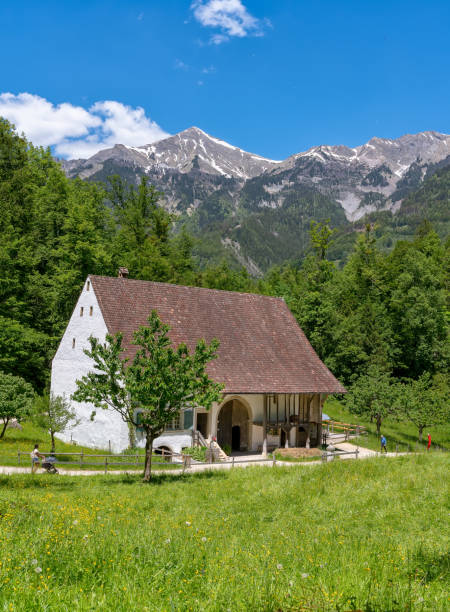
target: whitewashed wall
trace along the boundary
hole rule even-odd
[[[81,294],[52,363],[51,392],[56,395],[65,395],[68,399],[76,389],[76,381],[92,369],[92,361],[84,354],[83,349],[89,348],[88,339],[91,335],[103,341],[107,333],[107,329],[91,283],[88,291],[87,287],[88,279],[85,283]],[[94,408],[91,404],[71,401],[80,423],[76,428],[61,433],[58,437],[65,441],[70,441],[71,435],[78,444],[94,448],[107,449],[110,442],[113,452],[119,452],[129,446],[128,428],[117,413],[110,410],[97,409],[94,422],[90,418]],[[80,307],[84,308],[83,316],[80,316]],[[75,348],[71,347],[75,338]],[[90,310],[93,306],[93,312],[91,317]]]

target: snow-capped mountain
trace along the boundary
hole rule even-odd
[[[80,160],[69,162],[64,162],[66,168],[72,169],[76,168],[79,175],[88,178],[107,160],[114,160],[137,165],[145,171],[154,170],[176,170],[182,173],[187,173],[194,169],[211,174],[215,174],[229,178],[247,179],[257,176],[281,163],[252,154],[209,135],[195,126],[152,144],[136,147],[117,144],[111,148],[100,151],[84,163]]]
[[[307,244],[310,221],[329,219],[334,227],[346,228],[366,214],[389,211],[403,215],[402,203],[408,195],[420,187],[424,179],[440,167],[450,164],[450,136],[434,132],[425,132],[396,139],[373,138],[366,144],[356,147],[321,145],[291,156],[282,161],[271,160],[245,151],[209,135],[197,128],[190,128],[182,132],[149,145],[136,147],[120,145],[99,152],[87,160],[61,161],[67,174],[85,179],[106,181],[109,176],[117,174],[127,181],[136,185],[144,175],[164,195],[162,205],[179,217],[179,223],[187,225],[190,232],[200,237],[205,249],[204,259],[232,256],[253,274],[257,274],[275,263],[301,256]]]
[[[165,194],[168,205],[175,211],[192,210],[200,205],[204,186],[208,195],[223,185],[217,178],[222,178],[232,190],[236,206],[241,195],[240,191],[249,180],[259,187],[253,190],[254,201],[252,207],[263,207],[277,208],[283,205],[287,191],[291,194],[294,185],[309,186],[332,198],[342,206],[348,219],[354,220],[373,210],[396,208],[407,191],[418,186],[431,165],[438,163],[450,156],[450,136],[431,131],[401,137],[397,139],[373,138],[367,143],[357,147],[321,145],[291,156],[283,161],[272,160],[250,153],[211,136],[195,126],[184,131],[149,145],[134,147],[119,144],[99,152],[87,160],[62,161],[67,174],[87,179],[106,178],[105,173],[126,175],[128,179],[138,180],[140,175],[147,174]],[[180,182],[185,186],[188,182],[196,192],[191,201],[186,201],[186,194],[179,193]],[[181,181],[177,174],[195,176],[195,181]]]

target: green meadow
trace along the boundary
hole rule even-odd
[[[426,428],[423,435],[422,443],[418,443],[418,429],[411,423],[404,420],[398,420],[391,416],[382,423],[381,431],[387,438],[388,451],[393,452],[398,448],[398,452],[419,452],[426,451],[427,443],[427,434],[430,433],[432,440],[432,450],[450,450],[450,422]],[[330,397],[326,402],[323,411],[335,420],[346,423],[362,425],[366,427],[368,434],[352,441],[356,444],[375,450],[380,450],[380,440],[376,432],[376,424],[369,419],[350,413],[338,399]]]
[[[49,434],[43,429],[28,421],[24,421],[21,425],[22,429],[7,428],[4,438],[0,442],[0,465],[9,466],[31,467],[30,453],[35,443],[39,444],[40,451],[44,454],[49,454],[51,446]],[[104,470],[105,456],[112,455],[108,450],[91,448],[64,442],[56,438],[55,450],[58,461],[57,466],[58,470]],[[145,454],[143,449],[132,449],[119,455],[115,454],[108,463],[108,471],[121,470],[137,470],[142,469]],[[162,460],[161,456],[154,454],[154,469],[166,469],[170,470],[180,468],[180,464],[169,464]],[[79,464],[79,453],[83,453],[83,465]],[[18,460],[18,451],[25,454],[21,456],[19,464]],[[139,466],[133,465],[136,461],[136,454]],[[103,457],[96,457],[92,455],[100,455]],[[62,456],[57,453],[64,453]]]
[[[255,467],[182,476],[160,475],[149,485],[142,484],[140,477],[115,475],[77,478],[42,475],[0,476],[0,610],[27,611],[131,611],[301,611],[445,611],[449,609],[449,525],[448,454],[440,453],[274,468]]]

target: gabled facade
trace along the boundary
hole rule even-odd
[[[53,361],[51,390],[53,394],[70,396],[76,390],[76,381],[92,368],[91,361],[82,350],[89,347],[88,337],[92,335],[103,341],[107,333],[123,332],[125,356],[131,358],[136,350],[132,343],[133,332],[146,321],[153,308],[171,329],[170,336],[175,346],[184,341],[191,349],[201,337],[210,342],[215,336],[220,342],[217,359],[208,364],[208,372],[211,378],[224,384],[223,399],[208,412],[200,408],[182,413],[179,420],[155,442],[155,448],[163,447],[176,452],[200,439],[214,439],[227,450],[265,452],[269,446],[313,446],[321,443],[322,405],[328,394],[346,392],[317,356],[282,299],[264,296],[117,278],[90,276],[86,281],[72,316]],[[73,403],[81,423],[72,431],[61,435],[66,440],[71,438],[80,444],[119,451],[129,447],[129,433],[127,425],[112,411],[97,410],[92,421],[93,405]],[[137,431],[137,443],[143,444]]]

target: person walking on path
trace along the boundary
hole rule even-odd
[[[45,456],[39,452],[39,445],[35,444],[34,448],[30,455],[31,456],[32,466],[32,473],[34,474],[38,468],[40,459],[45,459]]]
[[[387,453],[387,443],[386,439],[384,435],[381,435],[381,452],[383,452]]]
[[[428,434],[427,451],[430,450],[431,446],[431,436],[429,432]]]

